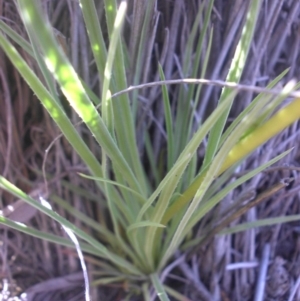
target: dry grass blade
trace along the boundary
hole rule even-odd
[[[289,178],[283,180],[279,183],[267,189],[256,197],[254,200],[251,200],[240,208],[234,208],[232,213],[226,218],[217,225],[207,234],[202,242],[202,243],[206,243],[211,239],[218,233],[220,232],[233,221],[237,219],[247,212],[252,208],[258,205],[262,202],[271,197],[276,193],[282,189],[290,184],[293,180],[293,178]]]
[[[74,291],[79,285],[80,287],[83,280],[83,278],[82,273],[74,273],[76,274],[71,274],[66,276],[54,278],[37,284],[27,289],[21,296],[21,300],[32,301],[34,300],[37,295],[41,295],[38,297],[40,298],[44,297],[45,298],[49,297],[49,293],[53,293],[59,291]]]
[[[263,301],[264,294],[266,281],[268,266],[269,262],[270,250],[270,245],[268,244],[264,246],[259,273],[255,294],[254,300],[257,301]]]

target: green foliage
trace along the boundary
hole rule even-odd
[[[96,182],[99,190],[105,197],[104,206],[109,212],[111,227],[101,220],[94,220],[75,209],[66,201],[53,194],[52,199],[74,217],[98,233],[97,239],[88,234],[26,194],[0,176],[0,187],[31,205],[74,232],[80,239],[80,244],[83,251],[109,261],[106,277],[102,282],[118,281],[127,277],[134,280],[136,276],[152,283],[161,301],[169,300],[166,291],[159,278],[159,274],[183,243],[193,245],[195,241],[185,241],[191,229],[231,191],[283,157],[286,153],[261,166],[220,190],[214,184],[222,173],[227,171],[229,177],[234,170],[230,168],[272,136],[266,136],[258,144],[252,143],[244,153],[239,147],[239,154],[231,160],[231,152],[249,137],[258,137],[267,119],[291,89],[275,99],[261,94],[242,112],[224,133],[224,128],[231,107],[237,92],[229,88],[223,89],[218,106],[208,118],[194,131],[194,114],[200,98],[201,86],[180,87],[177,99],[173,100],[176,105],[176,114],[173,113],[167,86],[162,86],[162,99],[164,110],[167,148],[166,157],[166,167],[163,171],[156,164],[149,130],[145,129],[143,133],[144,142],[154,181],[154,187],[139,155],[135,127],[138,111],[138,95],[134,90],[132,103],[126,92],[113,100],[111,95],[128,87],[126,74],[128,50],[121,33],[126,11],[126,3],[122,2],[119,9],[115,0],[104,0],[109,43],[107,50],[93,0],[81,0],[80,4],[100,80],[101,100],[96,96],[78,76],[66,55],[55,39],[50,24],[44,18],[37,1],[26,1],[18,0],[18,7],[29,37],[29,43],[0,21],[0,46],[31,88],[89,170],[91,175],[81,175]],[[210,0],[205,12],[206,16],[198,38],[198,23],[205,9],[203,4],[193,26],[184,55],[184,75],[191,69],[193,48],[196,44],[196,53],[191,76],[205,76],[213,34],[208,25],[214,1]],[[248,15],[227,80],[238,82],[242,73],[250,46],[261,1],[253,0],[250,5]],[[56,89],[55,80],[72,107],[87,127],[101,149],[101,160],[95,156],[70,120],[61,104]],[[150,25],[150,11],[153,7],[153,1],[149,1],[144,19],[141,23],[140,40],[135,41],[134,46],[137,56],[133,83],[140,83],[146,39],[145,35]],[[0,216],[0,222],[25,233],[72,248],[68,240],[30,228]],[[42,72],[46,85],[38,78],[5,35],[16,42],[36,60]],[[198,163],[197,150],[209,134],[209,139],[204,162],[199,171],[196,167]],[[199,60],[206,50],[203,69],[199,70]],[[161,80],[165,79],[163,68],[159,64],[158,69]],[[208,49],[204,49],[203,42],[207,34],[209,42]],[[251,224],[231,230],[238,231],[257,225]],[[119,271],[121,276],[110,275],[110,269]],[[273,87],[282,77],[278,77],[268,87]],[[197,95],[193,106],[189,105],[193,95]],[[297,116],[293,120],[288,118],[284,126],[288,126]],[[96,108],[95,104],[101,104],[101,109]]]

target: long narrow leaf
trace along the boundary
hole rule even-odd
[[[227,186],[219,192],[213,197],[199,208],[195,213],[189,222],[185,230],[185,233],[188,233],[195,224],[206,214],[223,199],[224,199],[227,194],[231,191],[255,176],[256,175],[267,168],[283,158],[291,152],[292,151],[291,149],[279,155],[274,158],[266,163],[251,171],[237,180]]]
[[[300,118],[300,99],[294,99],[293,102],[276,113],[275,115],[262,125],[258,127],[250,134],[236,144],[229,153],[222,167],[219,172],[219,174],[223,173],[226,170],[246,156],[250,154],[256,148],[270,139],[284,129]],[[195,193],[200,184],[203,179],[204,173],[199,175],[190,186],[182,195],[182,196],[176,200],[168,210],[164,218],[164,223],[168,221],[174,214],[188,202]]]
[[[68,239],[64,238],[48,233],[34,229],[24,224],[10,220],[5,217],[0,215],[0,224],[2,224],[10,228],[14,229],[18,231],[37,238],[53,243],[68,247],[75,248],[74,244]],[[91,245],[84,243],[80,243],[80,244],[82,251],[83,251],[95,256],[99,256],[99,251],[91,246]]]
[[[155,289],[157,295],[160,300],[161,301],[170,301],[166,292],[157,274],[151,274],[150,277],[153,285]]]
[[[172,115],[168,93],[168,90],[165,84],[162,86],[163,100],[164,106],[165,120],[167,132],[167,142],[168,152],[167,157],[168,161],[167,168],[168,172],[170,170],[173,164],[175,159],[174,152],[174,141],[173,126]],[[159,71],[161,80],[164,81],[165,79],[162,67],[159,64]]]
[[[255,228],[276,225],[284,223],[287,223],[300,220],[300,215],[289,215],[287,216],[275,217],[271,218],[263,219],[252,222],[245,223],[222,230],[219,234],[222,235],[232,234],[244,231]]]
[[[239,82],[242,72],[244,68],[250,47],[252,40],[256,23],[262,1],[260,0],[253,0],[251,2],[247,16],[246,23],[244,27],[240,41],[238,44],[226,81],[231,82]],[[213,129],[210,134],[207,148],[204,161],[203,166],[206,166],[213,158],[218,148],[220,139],[230,110],[231,105],[228,110],[224,114],[218,121]],[[225,99],[228,93],[230,93],[230,89],[224,87],[219,103],[220,103]]]
[[[227,155],[240,138],[243,133],[255,119],[259,111],[267,104],[268,100],[265,100],[258,104],[238,126],[232,132],[228,138],[224,143],[212,162],[207,171],[203,176],[203,179],[193,199],[186,212],[181,220],[173,237],[160,263],[160,266],[163,266],[179,245],[183,239],[184,235],[184,231],[190,219],[195,211],[202,200],[204,195],[211,184],[216,177],[220,174],[224,164],[223,164],[226,159]]]
[[[132,115],[129,98],[128,95],[122,95],[112,102],[115,116],[114,123],[119,149],[131,168],[137,179],[139,179],[140,190],[145,196],[148,194],[147,187],[148,189],[147,182],[138,152],[135,134],[135,126],[133,122],[135,119]],[[114,91],[119,91],[128,87],[126,75],[123,43],[120,43],[116,50],[115,61],[114,59],[112,89]],[[107,24],[110,37],[111,37],[114,29],[114,22],[118,9],[117,9],[117,0],[104,0]]]
[[[96,139],[99,144],[105,151],[119,168],[131,187],[141,192],[143,191],[128,164],[111,136],[98,112],[87,95],[74,69],[66,57],[62,50],[57,44],[51,32],[51,27],[48,21],[42,18],[42,12],[35,1],[30,1],[25,4],[24,1],[19,1],[20,11],[25,25],[28,30],[34,32],[37,36],[35,40],[39,42],[39,46],[43,53],[47,66],[54,76],[60,85],[61,89],[74,109],[88,127]]]
[[[222,114],[234,95],[235,95],[235,91],[233,91],[226,101],[223,102],[211,115],[197,132],[188,144],[171,170],[161,182],[159,186],[146,203],[141,210],[138,217],[141,218],[141,215],[146,208],[153,202],[158,194],[161,193],[154,210],[151,221],[157,223],[161,223],[166,224],[164,218],[165,215],[168,211],[170,200],[187,165],[190,161],[201,143],[218,118]],[[160,238],[158,228],[149,228],[146,235],[144,247],[146,256],[148,258],[153,256],[154,250],[156,243]],[[154,266],[154,262],[149,261],[150,265]]]
[[[40,100],[49,113],[61,130],[64,135],[70,143],[74,149],[79,155],[86,164],[91,171],[93,175],[97,176],[102,177],[102,169],[100,164],[81,138],[65,113],[52,96],[33,72],[26,63],[16,50],[7,40],[0,32],[0,44],[2,48],[11,61],[28,84]]]
[[[107,51],[100,24],[98,15],[97,14],[97,9],[95,5],[95,1],[91,0],[80,0],[80,5],[83,16],[87,30],[91,46],[100,78],[100,83],[103,83],[104,77],[104,72],[106,61],[107,55]]]
[[[9,192],[18,198],[23,200],[32,206],[50,217],[65,227],[70,229],[75,235],[84,240],[100,252],[99,253],[100,255],[108,259],[115,264],[120,266],[126,269],[130,273],[139,275],[140,271],[135,267],[127,261],[108,250],[105,246],[100,243],[95,239],[89,235],[64,218],[62,217],[52,210],[47,208],[39,202],[27,195],[11,183],[5,179],[0,175],[0,188],[5,190]]]

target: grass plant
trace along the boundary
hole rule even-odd
[[[98,234],[90,234],[30,196],[1,176],[0,187],[26,202],[73,232],[80,240],[81,249],[86,253],[97,257],[99,261],[105,261],[105,276],[94,283],[107,283],[115,281],[140,281],[144,283],[139,293],[144,295],[144,300],[150,300],[150,287],[154,288],[159,300],[170,301],[167,292],[180,300],[180,294],[162,283],[160,274],[172,259],[177,250],[201,243],[209,234],[209,227],[205,228],[203,237],[191,239],[190,235],[195,225],[220,203],[227,194],[288,154],[289,150],[247,173],[232,183],[225,182],[234,174],[234,168],[256,149],[300,118],[300,99],[295,99],[288,105],[280,107],[283,100],[298,87],[289,84],[276,96],[262,92],[240,114],[225,131],[229,113],[239,91],[237,88],[223,87],[218,103],[209,117],[197,123],[194,117],[201,99],[202,85],[179,84],[175,98],[170,96],[168,83],[169,71],[157,62],[157,73],[162,82],[162,94],[160,106],[165,126],[165,146],[158,152],[151,140],[153,130],[143,126],[139,136],[137,126],[141,112],[138,90],[133,86],[130,93],[114,94],[130,87],[129,80],[136,85],[142,82],[143,61],[148,42],[145,36],[150,27],[150,17],[155,1],[148,1],[145,18],[137,22],[140,29],[137,39],[132,39],[132,48],[136,52],[134,73],[130,80],[126,73],[133,63],[130,59],[130,49],[122,34],[127,5],[126,1],[105,0],[105,31],[98,20],[97,9],[93,0],[80,0],[80,6],[99,78],[99,99],[75,70],[65,52],[55,37],[51,24],[46,18],[39,2],[18,0],[17,5],[28,35],[29,42],[0,20],[0,46],[45,108],[88,170],[89,174],[81,173],[82,178],[94,180],[100,194],[92,202],[100,212],[99,219],[94,219],[82,213],[53,192],[48,199],[55,202],[83,224]],[[192,27],[183,58],[183,71],[186,75],[190,69],[192,77],[205,77],[214,31],[208,26],[214,2],[210,0],[207,6],[202,5]],[[249,5],[242,33],[226,79],[227,83],[239,83],[249,52],[261,4],[261,0],[252,0]],[[0,222],[14,229],[42,239],[69,247],[74,247],[68,239],[40,231],[0,215]],[[97,143],[101,155],[97,157],[72,121],[57,90],[62,91],[63,95]],[[231,229],[221,229],[223,234],[255,227],[299,219],[299,215],[286,218],[263,220],[237,226]],[[38,77],[18,51],[14,43],[27,52],[40,68],[42,78]],[[271,90],[286,73],[284,72],[266,87]],[[204,158],[199,158],[198,150],[204,143],[206,147]],[[205,17],[200,33],[198,25],[200,19],[205,12]],[[196,54],[192,63],[191,56],[196,44]],[[204,56],[204,63],[201,70],[199,60]],[[229,212],[232,216],[239,208],[235,207]],[[166,164],[158,164],[160,155]],[[145,153],[142,157],[140,146]],[[102,218],[107,213],[110,218]],[[204,41],[208,41],[206,49]]]

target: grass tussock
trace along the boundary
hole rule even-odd
[[[0,39],[0,103],[1,237],[2,282],[8,281],[11,285],[8,291],[3,284],[1,294],[20,295],[26,292],[28,300],[84,299],[83,279],[74,245],[62,228],[70,229],[76,236],[84,253],[91,286],[89,294],[92,300],[237,300],[297,299],[297,289],[289,284],[300,275],[294,267],[298,264],[297,240],[299,213],[298,198],[299,140],[297,82],[290,83],[291,79],[298,79],[299,41],[298,18],[300,10],[298,1],[235,1],[229,6],[223,0],[191,1],[129,1],[126,6],[124,1],[79,1],[20,2],[5,1],[1,2]],[[188,84],[189,79],[210,79],[209,84]],[[274,93],[258,92],[254,86]],[[171,86],[169,80],[183,80]],[[163,83],[146,85],[159,80]],[[145,84],[140,90],[133,87]],[[45,198],[52,207],[42,202]]]

